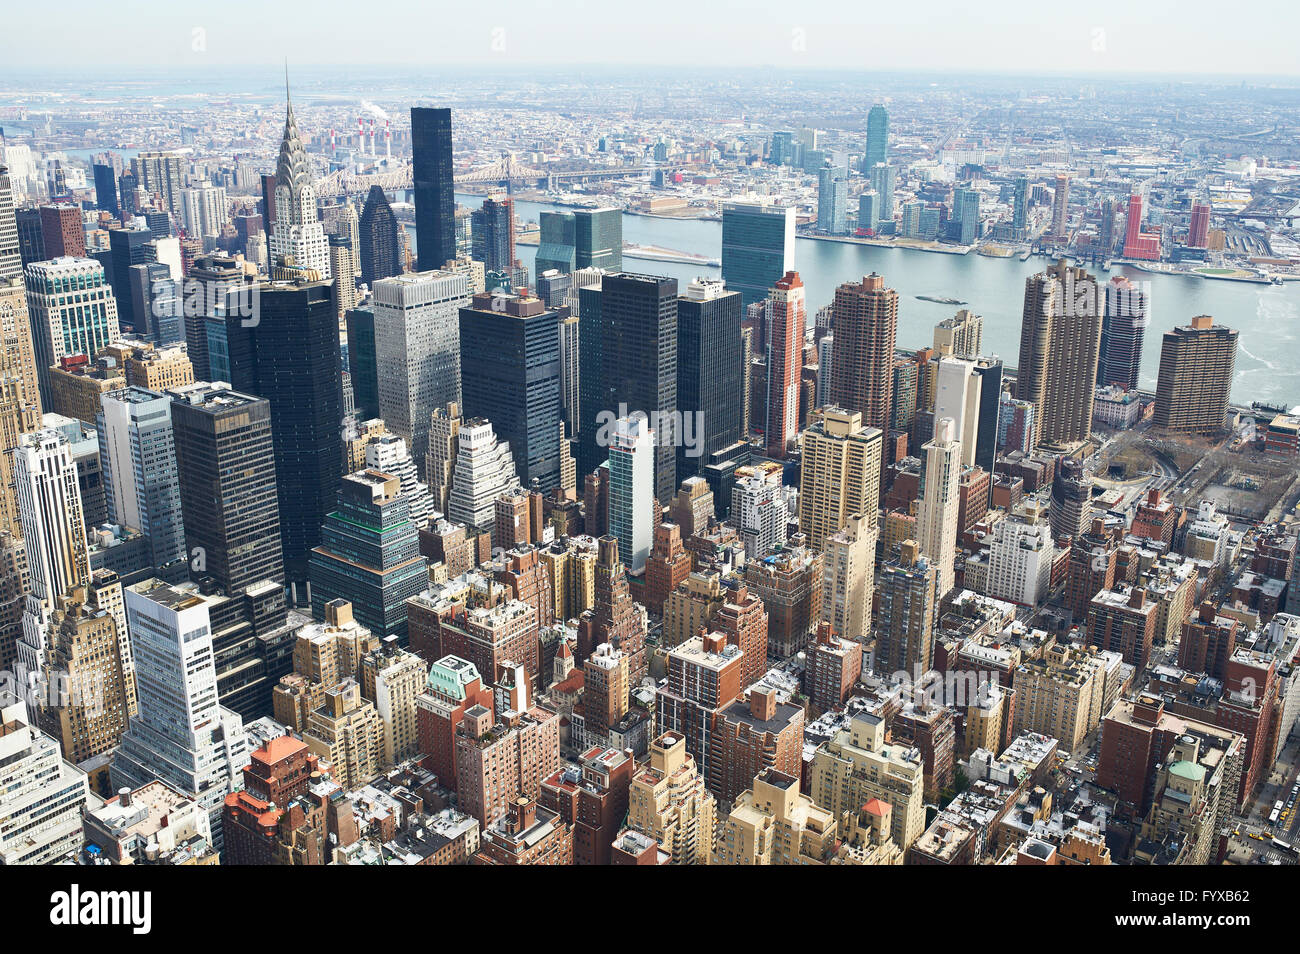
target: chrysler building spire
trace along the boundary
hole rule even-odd
[[[290,267],[315,271],[323,281],[331,278],[328,241],[318,214],[312,168],[299,132],[291,100],[286,62],[286,107],[284,131],[276,170],[275,215],[270,238],[270,264],[273,275],[276,268]]]

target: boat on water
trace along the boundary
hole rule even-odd
[[[929,302],[948,305],[964,305],[968,303],[964,300],[948,297],[940,297],[925,295],[916,295],[916,299]]]

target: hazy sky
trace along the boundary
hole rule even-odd
[[[1094,0],[1090,2],[987,0],[876,3],[869,0],[647,0],[484,0],[450,3],[438,0],[224,0],[203,5],[162,0],[110,4],[104,0],[60,0],[56,22],[47,6],[30,2],[8,4],[0,47],[0,69],[54,67],[71,62],[82,68],[175,68],[187,66],[270,65],[287,58],[300,66],[411,64],[432,67],[455,63],[761,66],[887,70],[1210,73],[1289,75],[1300,73],[1296,42],[1300,26],[1300,7],[1278,0],[1241,4],[1200,0]]]

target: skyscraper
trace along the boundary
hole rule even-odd
[[[94,163],[92,167],[96,198],[96,207],[109,213],[115,217],[119,216],[120,212],[117,189],[117,175],[112,165]]]
[[[21,276],[0,277],[0,531],[21,534],[14,479],[15,467],[13,452],[23,435],[35,431],[41,425],[41,408],[25,291]]]
[[[369,304],[350,309],[345,316],[348,369],[353,392],[354,414],[357,420],[364,421],[379,417],[378,378],[378,368],[375,347],[374,307]]]
[[[818,228],[827,234],[834,235],[842,235],[847,233],[847,174],[845,168],[828,164],[819,169],[818,205]]]
[[[1148,323],[1146,294],[1143,289],[1122,276],[1114,276],[1105,287],[1105,298],[1097,376],[1097,384],[1101,386],[1116,385],[1127,390],[1134,390],[1138,387],[1140,367],[1145,330]]]
[[[1148,232],[1142,230],[1142,219],[1143,199],[1141,194],[1133,194],[1129,196],[1126,226],[1126,230],[1123,254],[1125,258],[1143,260],[1158,261],[1161,257],[1161,235],[1160,231]]]
[[[138,386],[103,394],[97,422],[102,472],[110,517],[116,523],[139,530],[148,541],[149,564],[157,570],[187,560],[179,478],[171,420],[171,400],[164,395]]]
[[[338,324],[335,317],[330,284],[323,282],[271,282],[258,287],[259,312],[255,321],[234,316],[227,317],[231,385],[239,392],[266,398],[270,406],[285,577],[300,605],[306,598],[307,554],[319,541],[324,515],[334,508],[343,463],[341,373]]]
[[[545,307],[540,298],[479,294],[459,310],[459,329],[462,405],[467,416],[490,419],[499,438],[509,442],[522,485],[530,487],[536,480],[540,489],[546,492],[560,485],[560,423],[562,419],[558,312]]]
[[[194,239],[200,239],[219,236],[224,226],[230,223],[230,207],[225,188],[206,182],[182,191],[182,221],[188,237]]]
[[[283,583],[284,573],[270,404],[266,400],[202,381],[166,392],[172,401],[171,413],[185,533],[193,577],[212,577],[228,595],[265,579]]]
[[[372,290],[376,360],[378,369],[378,389],[379,412],[389,428],[407,441],[414,459],[422,460],[427,452],[429,419],[434,409],[461,400],[460,323],[459,310],[469,303],[469,288],[466,276],[440,271],[407,273],[377,281]]]
[[[219,704],[212,632],[207,599],[188,590],[177,590],[154,578],[126,588],[124,595],[129,628],[139,661],[136,672],[139,713],[123,736],[109,771],[113,786],[137,788],[157,778],[196,801],[210,814],[215,846],[220,847],[220,821],[225,797],[237,783],[239,772],[247,762],[247,741],[240,716]]]
[[[417,529],[410,519],[409,504],[397,477],[374,470],[366,470],[346,476],[342,480],[337,509],[327,516],[321,532],[321,544],[312,551],[310,566],[313,615],[322,619],[328,601],[342,599],[351,603],[357,621],[381,638],[395,636],[404,642],[407,634],[407,601],[429,585],[425,559],[420,555]]]
[[[721,262],[722,276],[731,290],[740,292],[745,306],[764,300],[771,286],[794,267],[795,239],[795,208],[758,199],[724,202],[722,213],[722,243]]]
[[[40,207],[43,246],[47,258],[74,257],[82,257],[86,255],[85,236],[80,208],[67,202],[60,202]]]
[[[131,159],[131,172],[137,186],[148,196],[158,195],[166,212],[180,215],[182,202],[181,195],[184,178],[181,166],[181,156],[172,152],[146,151]]]
[[[315,177],[298,130],[289,94],[286,75],[286,110],[284,132],[276,171],[275,208],[268,249],[271,269],[290,266],[308,271],[307,278],[329,281],[332,277],[328,240],[318,213],[314,183]]]
[[[924,445],[926,460],[923,497],[918,511],[917,530],[921,551],[937,568],[935,598],[943,598],[954,586],[954,561],[956,554],[958,530],[958,486],[961,473],[962,444],[955,436],[955,425],[951,418],[944,417],[936,422],[934,439]]]
[[[651,549],[654,521],[654,463],[655,437],[644,414],[635,414],[619,419],[612,428],[609,449],[609,533],[617,538],[623,561],[633,573],[641,572]]]
[[[451,109],[447,108],[412,107],[411,113],[412,171],[418,245],[418,270],[428,271],[444,267],[447,262],[457,257],[456,240],[455,205],[452,163]]]
[[[828,537],[825,543],[822,594],[822,620],[830,624],[835,634],[849,640],[865,642],[871,633],[876,551],[879,533],[874,521],[862,514],[852,514],[842,529]],[[856,646],[849,651],[862,653]]]
[[[518,488],[519,484],[512,454],[508,442],[498,440],[490,422],[483,418],[464,420],[457,428],[456,437],[457,450],[452,472],[446,513],[452,521],[481,530],[491,530],[494,524],[496,499],[504,493]]]
[[[69,442],[58,430],[44,429],[22,436],[15,454],[15,477],[19,514],[31,578],[17,658],[29,673],[39,673],[44,666],[50,615],[56,607],[58,598],[75,586],[85,586],[90,580],[90,566],[76,465]]]
[[[380,279],[401,274],[403,269],[402,253],[398,233],[398,224],[387,197],[380,186],[374,184],[368,193],[359,222],[360,245],[359,260],[362,282],[372,287]]]
[[[1016,397],[1035,404],[1033,444],[1070,444],[1088,439],[1091,429],[1102,321],[1101,295],[1095,279],[1081,268],[1069,267],[1064,260],[1026,279],[1016,390]]]
[[[1068,238],[1069,177],[1063,174],[1056,176],[1053,197],[1053,204],[1051,233],[1052,237],[1061,240]]]
[[[1028,223],[1028,178],[1022,174],[1015,178],[1013,185],[1012,214],[1012,227],[1018,240],[1022,240],[1027,235]]]
[[[694,448],[684,438],[677,452],[677,475],[680,480],[695,474],[707,463],[714,452],[730,446],[741,439],[742,368],[746,358],[740,333],[743,312],[741,295],[716,279],[699,278],[689,284],[677,302],[677,403],[683,422],[683,439],[688,425],[694,438]]]
[[[622,210],[614,206],[594,209],[578,209],[571,211],[543,211],[539,216],[541,236],[534,269],[539,276],[550,268],[566,274],[585,268],[601,268],[613,272],[622,271]]]
[[[899,298],[896,291],[885,287],[883,277],[873,273],[858,283],[844,283],[837,288],[833,305],[834,333],[829,401],[842,409],[859,412],[865,427],[888,431],[892,396],[892,367],[897,334]]]
[[[929,671],[933,656],[933,629],[937,604],[937,567],[923,556],[917,541],[907,540],[901,544],[899,555],[888,561],[882,569],[877,598],[879,609],[876,628],[876,646],[873,658],[873,668],[876,673],[887,676],[904,670],[914,679]]]
[[[12,182],[6,166],[0,163],[0,286],[13,278],[22,276],[23,262],[16,215],[14,207]]]
[[[1176,327],[1165,333],[1162,339],[1154,422],[1157,426],[1187,433],[1218,434],[1226,429],[1228,404],[1235,368],[1238,331],[1215,323],[1210,315],[1195,316],[1188,325]]]
[[[894,211],[895,205],[894,198],[896,174],[895,167],[886,163],[879,163],[869,167],[871,188],[879,197],[879,205],[878,218],[882,225],[886,224],[892,229],[894,222]]]
[[[112,290],[106,282],[103,266],[91,258],[63,258],[30,264],[26,270],[27,303],[32,327],[37,376],[42,406],[51,406],[49,369],[63,357],[79,354],[93,356],[119,339],[118,305]]]
[[[798,501],[800,531],[807,535],[810,547],[819,552],[828,537],[843,528],[852,514],[862,514],[873,528],[878,518],[883,435],[879,429],[864,426],[861,413],[847,411],[832,406],[825,409],[823,419],[804,431],[802,437],[803,456]]]
[[[91,806],[87,775],[66,760],[56,739],[34,726],[29,718],[25,702],[7,700],[0,713],[0,788],[0,862],[3,866],[72,863],[85,841],[81,817]]]
[[[768,319],[770,323],[767,360],[767,397],[764,430],[767,455],[783,459],[796,439],[799,429],[799,398],[806,319],[805,289],[797,272],[790,271],[775,283],[768,295]]]
[[[888,162],[889,116],[884,104],[877,104],[872,106],[868,113],[866,141],[862,168],[870,169],[881,163]]]
[[[515,261],[514,206],[513,199],[503,193],[486,197],[480,209],[473,211],[471,219],[471,228],[474,260],[483,262],[489,272],[507,272]]]
[[[974,358],[981,353],[983,317],[961,308],[952,318],[943,320],[935,326],[933,337],[933,348],[942,356],[950,355],[960,358]]]
[[[1192,207],[1189,225],[1187,245],[1194,248],[1205,248],[1207,244],[1210,221],[1211,207],[1205,202],[1195,202]]]
[[[598,320],[601,333],[596,355],[599,365],[598,388],[589,402],[584,395],[582,406],[583,432],[590,428],[592,442],[599,444],[602,424],[607,434],[615,420],[638,410],[646,414],[655,433],[655,495],[662,503],[671,499],[676,489],[676,442],[680,439],[677,417],[677,281],[670,278],[624,273],[604,276],[599,294]],[[584,299],[584,322],[588,301]]]

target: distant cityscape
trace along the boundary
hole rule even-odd
[[[0,92],[0,856],[2,865],[1295,865],[1300,847],[1300,509],[1300,84],[850,73],[652,77],[612,71],[474,74],[430,90],[389,71],[348,76],[290,65],[211,83],[110,80],[92,89],[37,75]]]

